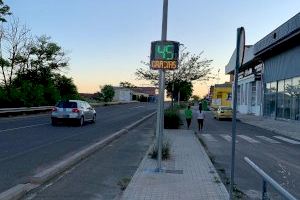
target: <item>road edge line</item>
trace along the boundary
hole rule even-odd
[[[76,164],[85,159],[91,155],[98,150],[104,147],[108,144],[112,142],[120,137],[124,134],[128,133],[128,131],[132,129],[141,123],[150,118],[156,113],[156,111],[149,114],[137,121],[128,126],[99,141],[80,151],[76,153],[72,156],[59,162],[53,166],[48,168],[45,170],[31,177],[30,178],[30,182],[25,184],[19,184],[1,193],[0,194],[0,200],[17,200],[21,198],[30,191],[35,188],[38,187],[53,178],[57,176]]]

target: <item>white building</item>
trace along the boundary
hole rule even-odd
[[[237,108],[238,112],[245,114],[253,114],[258,116],[262,114],[262,91],[263,86],[262,81],[262,65],[258,61],[254,59],[254,49],[252,45],[245,46],[244,60],[242,65],[239,70],[238,79],[238,89],[237,104]],[[225,68],[225,74],[234,74],[235,65],[236,57],[236,51],[234,51],[227,66]]]
[[[132,101],[132,92],[130,88],[118,87],[114,87],[115,94],[113,98],[113,101],[125,101],[127,102]]]

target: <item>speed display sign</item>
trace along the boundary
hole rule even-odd
[[[160,69],[169,70],[173,70],[177,69],[178,65],[179,47],[179,42],[171,41],[155,41],[151,43],[151,52],[150,59],[151,69],[156,70]]]

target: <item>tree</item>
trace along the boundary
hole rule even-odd
[[[109,85],[105,85],[101,90],[101,92],[103,95],[104,101],[106,102],[110,102],[112,101],[115,94],[115,92],[113,86]]]
[[[193,85],[191,82],[183,81],[179,81],[177,82],[173,82],[172,84],[170,83],[166,85],[167,95],[169,97],[173,97],[177,102],[179,98],[180,101],[185,101],[189,100],[192,95],[193,89]]]
[[[5,5],[3,0],[0,0],[0,22],[7,22],[6,18],[4,18],[8,15],[9,15],[13,14],[10,12],[10,7],[7,5]]]
[[[200,99],[201,98],[197,95],[194,95],[190,97],[195,101],[199,101]]]
[[[166,71],[165,76],[165,81],[167,92],[171,96],[176,93],[175,89],[177,88],[177,92],[182,90],[179,88],[186,88],[190,87],[187,92],[186,94],[190,94],[183,98],[185,99],[191,96],[190,92],[192,89],[192,83],[195,81],[206,81],[212,78],[212,68],[211,66],[212,60],[205,59],[201,59],[203,52],[197,55],[189,53],[185,48],[180,51],[180,55],[178,63],[178,69],[173,71]],[[135,74],[139,80],[140,79],[151,81],[152,84],[157,85],[159,77],[159,71],[150,70],[150,66],[149,62],[141,62],[144,66],[136,70]],[[172,88],[175,90],[172,92]]]
[[[120,82],[119,85],[120,87],[129,88],[133,88],[137,87],[133,84],[129,82],[125,81],[126,82]]]
[[[79,97],[76,87],[72,79],[60,74],[65,69],[67,69],[69,59],[66,55],[65,51],[56,43],[52,41],[50,37],[45,36],[37,37],[31,37],[29,29],[25,26],[20,26],[18,19],[14,18],[5,25],[0,35],[0,82],[1,93],[0,96],[1,106],[7,107],[30,106],[53,105],[58,99],[78,99]]]
[[[67,78],[66,76],[58,74],[55,74],[54,84],[57,89],[58,89],[61,99],[66,100],[74,99],[78,99],[79,97],[79,95],[77,91],[77,88],[73,82],[72,78]]]

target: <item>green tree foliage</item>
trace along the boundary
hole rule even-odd
[[[120,87],[129,88],[133,88],[137,87],[133,84],[129,82],[125,81],[126,82],[120,82],[119,85]]]
[[[60,99],[78,99],[79,97],[76,87],[72,79],[60,74],[63,70],[67,69],[69,59],[66,55],[65,51],[56,43],[52,41],[50,37],[44,36],[32,38],[27,28],[19,25],[18,20],[15,19],[8,23],[8,27],[4,28],[3,31],[4,36],[0,36],[0,55],[4,55],[0,57],[0,82],[0,107],[7,107],[34,106],[48,105],[52,105]]]
[[[193,85],[191,82],[185,81],[177,81],[172,83],[170,82],[166,85],[167,95],[168,97],[172,97],[172,95],[175,100],[178,100],[178,96],[180,93],[180,101],[185,101],[189,100],[192,95],[193,89]],[[173,93],[172,91],[173,88]]]
[[[178,69],[173,71],[169,70],[165,72],[165,77],[166,89],[169,96],[173,94],[176,99],[178,98],[178,91],[180,91],[181,100],[187,100],[191,97],[193,89],[192,84],[195,81],[206,81],[212,78],[212,68],[211,66],[212,60],[204,59],[201,58],[203,52],[197,55],[189,53],[185,48],[181,50],[178,63]],[[157,70],[150,70],[150,64],[147,62],[141,62],[144,66],[136,70],[135,74],[138,79],[149,80],[153,85],[158,85],[159,73]]]
[[[78,99],[79,97],[76,86],[75,85],[73,82],[72,78],[67,78],[66,76],[57,74],[55,76],[54,82],[55,88],[57,88],[59,92],[60,97],[64,100],[73,99]]]
[[[5,19],[6,15],[11,15],[12,13],[10,12],[10,8],[9,6],[5,4],[3,0],[0,0],[0,22],[7,22],[6,17]]]
[[[104,101],[106,102],[110,102],[112,101],[115,94],[115,92],[113,86],[109,85],[105,85],[101,90],[101,92],[103,95]]]
[[[194,95],[190,97],[195,101],[199,101],[200,99],[201,98],[197,95]]]

